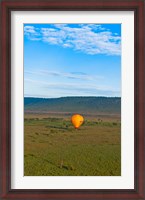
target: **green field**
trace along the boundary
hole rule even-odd
[[[79,130],[74,129],[70,121],[70,116],[59,116],[55,115],[51,116],[44,114],[25,114],[25,118],[24,122],[25,126],[24,145],[24,175],[27,176],[121,176],[121,128],[120,117],[109,116],[95,117],[85,117],[85,123],[81,126]]]

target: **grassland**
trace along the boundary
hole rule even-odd
[[[120,117],[118,116],[104,115],[96,117],[97,116],[85,116],[85,123],[81,126],[79,130],[74,129],[70,121],[70,116],[65,114],[55,114],[49,116],[48,114],[25,114],[25,118],[24,153],[24,175],[27,176],[121,176],[121,130]]]

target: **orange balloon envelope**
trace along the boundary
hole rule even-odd
[[[77,129],[81,126],[84,121],[84,117],[78,114],[76,114],[72,116],[71,121],[75,128]]]

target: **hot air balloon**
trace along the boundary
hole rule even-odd
[[[77,129],[81,126],[84,121],[84,117],[78,114],[76,114],[71,117],[71,121],[74,127]]]

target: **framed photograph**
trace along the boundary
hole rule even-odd
[[[97,0],[85,1],[50,0],[42,1],[38,0],[25,1],[1,0],[1,37],[0,98],[1,153],[0,172],[0,199],[123,199],[145,199],[144,182],[144,104],[144,1],[140,0],[110,1]]]

